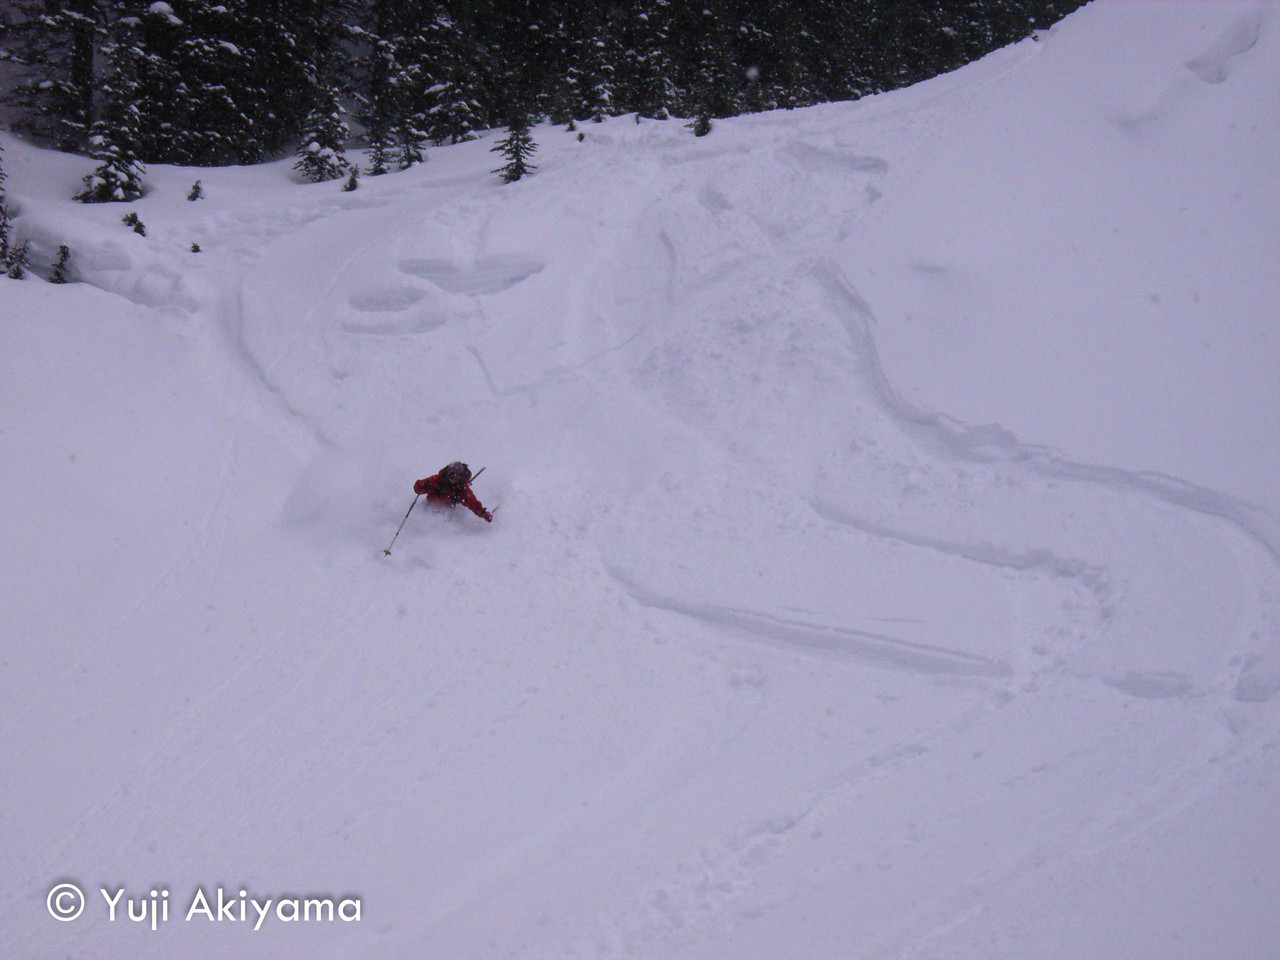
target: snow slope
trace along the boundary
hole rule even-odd
[[[1095,2],[1049,32],[933,82],[861,102],[723,121],[703,140],[676,124],[617,119],[573,135],[540,127],[536,175],[503,187],[488,140],[434,151],[423,167],[341,188],[293,184],[288,162],[251,169],[150,169],[142,238],[118,223],[123,210],[67,201],[89,164],[4,139],[10,193],[38,261],[70,242],[82,285],[0,280],[0,559],[6,635],[0,658],[0,954],[25,957],[660,958],[1273,957],[1279,940],[1280,538],[1276,476],[1276,129],[1276,4]],[[475,487],[497,521],[414,508],[390,558],[381,555],[412,499],[411,482],[458,456],[487,469]],[[357,922],[184,918],[197,890],[236,899],[359,898]],[[100,887],[141,907],[168,902],[167,922],[111,921]],[[83,916],[53,920],[45,896],[64,881],[89,893]]]

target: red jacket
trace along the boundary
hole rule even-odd
[[[486,510],[471,490],[468,483],[459,490],[451,486],[438,473],[429,477],[417,480],[414,485],[414,494],[425,495],[430,502],[452,506],[460,503],[476,515],[487,521],[492,522],[492,514]]]

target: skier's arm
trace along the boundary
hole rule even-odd
[[[483,506],[469,487],[464,490],[460,502],[476,515],[488,522],[492,522],[492,514],[487,510]]]

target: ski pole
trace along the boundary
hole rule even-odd
[[[416,494],[414,499],[401,522],[390,544],[384,551],[384,556],[390,556],[391,549],[412,510],[418,501],[420,494]]]

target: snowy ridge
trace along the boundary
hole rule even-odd
[[[487,140],[441,149],[412,171],[363,179],[357,192],[293,183],[287,162],[251,169],[150,169],[139,238],[118,222],[124,210],[69,202],[87,163],[5,139],[7,183],[37,261],[67,241],[81,285],[0,282],[0,472],[6,613],[0,770],[5,829],[0,953],[24,956],[451,958],[1146,957],[1263,956],[1279,938],[1280,508],[1273,481],[1280,417],[1269,383],[1280,349],[1273,327],[1277,46],[1275,4],[1098,2],[1044,34],[928,84],[861,102],[735,119],[696,140],[681,125],[617,118],[574,135],[539,127],[536,176],[500,186]],[[98,886],[141,898],[163,883],[180,914],[196,888],[359,896],[359,923],[110,923]],[[487,470],[475,487],[496,522],[417,505],[388,558],[382,553],[412,500],[412,481],[459,457]],[[44,896],[63,879],[91,890],[84,917],[69,924],[48,917]],[[183,199],[199,175],[206,200]]]

